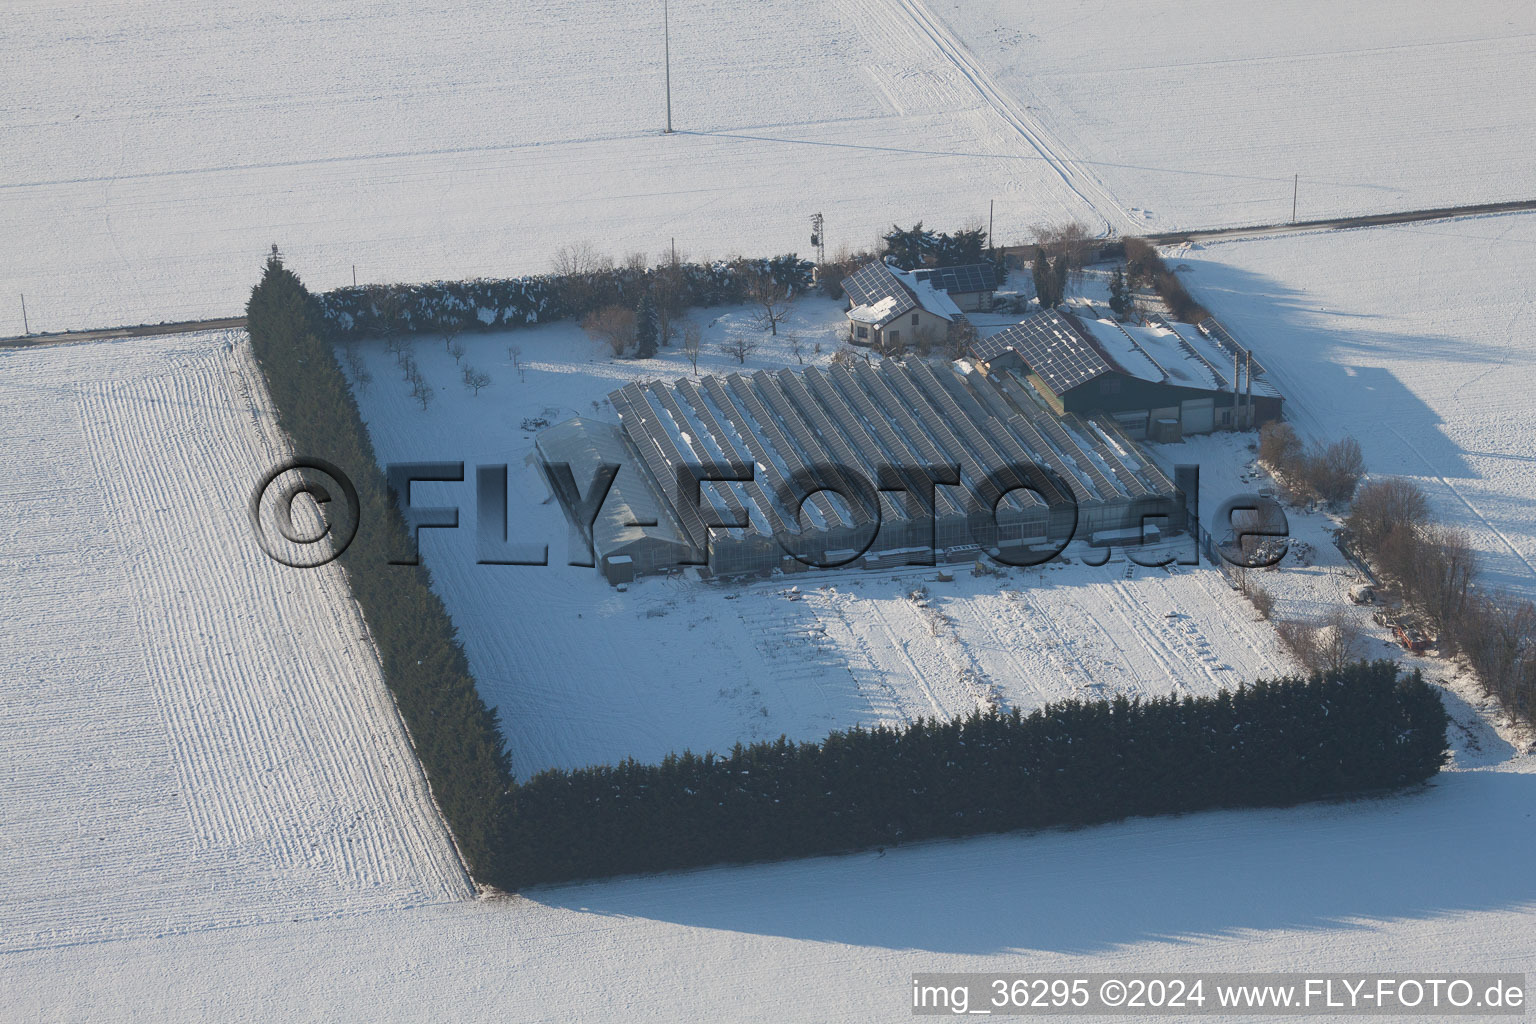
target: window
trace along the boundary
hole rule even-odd
[[[859,338],[868,338],[868,328],[865,326],[858,326],[856,329],[856,336]]]
[[[915,328],[919,323],[919,314],[915,313],[911,317],[911,323]]]
[[[900,338],[900,332],[896,330],[891,330],[887,332],[886,340],[888,345],[893,347],[899,344]]]
[[[1116,377],[1110,376],[1101,380],[1100,387],[1101,395],[1116,395],[1120,393],[1120,389],[1121,381]]]

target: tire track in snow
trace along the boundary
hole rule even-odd
[[[187,335],[124,346],[97,343],[6,354],[30,385],[9,402],[0,448],[38,478],[21,480],[36,512],[19,520],[0,561],[18,560],[20,595],[4,609],[14,652],[0,683],[0,707],[26,709],[25,731],[0,744],[0,773],[11,779],[1,836],[11,853],[0,866],[0,948],[15,950],[287,920],[310,920],[459,899],[473,895],[426,788],[339,570],[286,571],[259,554],[245,521],[246,491],[274,452],[270,410],[247,350],[218,335]],[[54,621],[45,644],[19,640],[38,617]]]
[[[1536,578],[1536,567],[1516,546],[1503,531],[1496,526],[1444,476],[1439,473],[1437,467],[1410,441],[1398,430],[1389,423],[1384,425],[1395,436],[1427,466],[1429,474],[1440,482],[1478,520],[1526,567],[1527,572]]]
[[[918,0],[888,0],[893,13],[902,14],[921,32],[976,90],[986,104],[1000,116],[1041,158],[1072,193],[1101,218],[1105,230],[1112,234],[1122,227],[1133,232],[1140,226],[1096,178],[1058,143],[1053,141],[1042,125],[1031,117],[991,77],[956,36]]]

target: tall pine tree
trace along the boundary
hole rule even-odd
[[[659,341],[659,328],[656,307],[651,295],[647,293],[642,298],[637,308],[635,325],[636,357],[642,359],[654,358],[657,352]]]

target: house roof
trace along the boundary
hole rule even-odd
[[[959,266],[916,270],[912,273],[920,280],[927,280],[938,289],[947,293],[969,294],[997,290],[996,266],[990,262]]]
[[[907,272],[880,262],[873,262],[862,267],[843,281],[843,288],[853,305],[847,315],[851,321],[882,327],[914,309],[920,308],[943,319],[952,321],[961,315],[961,311],[946,292],[934,286],[932,282],[920,276],[923,272]]]
[[[1097,377],[1120,368],[1111,364],[1087,336],[1074,318],[1052,309],[1029,315],[1024,321],[978,342],[973,355],[984,362],[990,362],[1006,351],[1015,351],[1052,392],[1059,395]]]
[[[1007,350],[1014,350],[1058,396],[1107,372],[1116,372],[1154,383],[1203,391],[1229,391],[1233,386],[1232,358],[1246,359],[1247,351],[1201,327],[1158,320],[1152,325],[1124,324],[1105,319],[1091,319],[1048,309],[978,343],[976,357],[987,362]],[[1255,395],[1282,397],[1255,362],[1253,389]]]

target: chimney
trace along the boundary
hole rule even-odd
[[[1234,372],[1232,380],[1233,407],[1232,412],[1233,422],[1232,426],[1234,430],[1241,429],[1240,416],[1241,412],[1240,379],[1240,358],[1238,353],[1234,350]]]
[[[1247,396],[1246,400],[1247,412],[1247,427],[1252,428],[1254,419],[1252,393],[1252,360],[1251,351],[1245,350],[1247,361],[1246,372],[1245,370]]]

